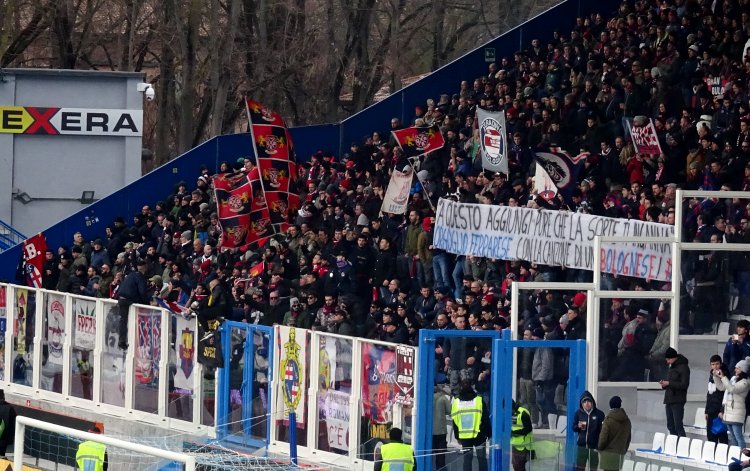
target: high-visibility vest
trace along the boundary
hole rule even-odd
[[[103,471],[106,449],[106,445],[97,442],[89,441],[84,441],[79,446],[76,455],[76,462],[79,470],[84,471]]]
[[[518,450],[530,450],[532,447],[533,437],[533,433],[531,432],[525,435],[511,435],[511,439],[510,443],[512,447]],[[523,429],[522,416],[524,413],[530,415],[528,410],[519,406],[516,416],[516,419],[512,425],[512,432]]]
[[[414,468],[414,460],[412,448],[408,444],[394,442],[394,443],[383,444],[380,450],[383,464],[381,470],[384,471],[412,471]]]
[[[480,396],[476,396],[473,400],[466,401],[462,401],[457,398],[453,398],[451,410],[451,418],[454,423],[458,425],[458,439],[472,439],[478,436],[480,429],[482,410],[482,400]]]

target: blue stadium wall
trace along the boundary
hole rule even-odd
[[[404,122],[410,122],[414,116],[414,107],[429,97],[437,98],[440,93],[450,93],[456,91],[461,80],[471,80],[486,73],[485,48],[494,48],[497,60],[529,45],[533,38],[544,40],[551,38],[554,30],[559,29],[566,33],[573,27],[577,16],[598,12],[609,18],[620,3],[616,0],[566,0],[432,73],[424,78],[337,124],[327,124],[292,128],[292,134],[299,159],[305,160],[318,150],[332,151],[339,155],[347,150],[351,141],[358,141],[374,131],[387,132],[391,117],[398,117]],[[129,222],[145,203],[151,205],[168,197],[177,182],[183,180],[193,187],[202,164],[214,171],[222,161],[232,161],[253,153],[247,133],[214,137],[125,187],[75,213],[44,231],[49,246],[71,245],[73,233],[80,230],[87,239],[103,236],[105,226],[111,223],[115,216],[122,216]],[[15,272],[21,253],[20,245],[0,253],[0,281],[15,281]]]

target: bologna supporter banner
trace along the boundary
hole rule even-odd
[[[0,133],[22,134],[29,135],[95,135],[125,137],[141,136],[143,128],[143,110],[109,109],[90,109],[46,107],[0,106]]]
[[[46,337],[48,353],[47,361],[51,364],[62,366],[63,362],[63,347],[65,327],[65,300],[64,296],[51,293],[47,295],[46,316]]]
[[[175,322],[176,340],[174,346],[174,358],[176,358],[176,370],[174,376],[174,387],[180,389],[189,390],[193,390],[193,377],[196,360],[196,339],[195,322],[184,318],[180,316],[175,316]]]
[[[327,390],[323,395],[323,403],[321,409],[322,414],[325,420],[328,444],[329,448],[343,451],[348,451],[349,439],[349,431],[350,417],[349,408],[351,395],[349,393],[333,390]]]
[[[660,155],[662,152],[660,145],[653,122],[653,120],[649,119],[647,124],[643,125],[636,125],[636,119],[626,119],[629,126],[631,139],[637,153],[649,155]]]
[[[38,288],[42,288],[42,272],[45,259],[45,255],[47,248],[46,240],[43,234],[40,233],[23,242],[23,254],[25,262],[24,269],[27,286]]]
[[[306,368],[308,356],[306,348],[307,336],[307,331],[292,327],[280,326],[277,332],[277,358],[281,359],[279,365],[280,394],[278,396],[280,401],[279,410],[283,410],[283,419],[288,421],[289,411],[295,410],[298,429],[303,427],[305,422]]]
[[[96,302],[84,299],[73,298],[74,326],[74,348],[82,350],[91,351],[95,349],[96,331],[96,321],[95,317],[96,309]]]
[[[482,167],[488,170],[508,174],[508,162],[507,155],[508,151],[507,134],[507,130],[504,111],[493,112],[478,108],[476,112],[480,134],[480,147],[482,158]]]
[[[674,228],[669,225],[567,212],[514,207],[461,203],[440,199],[437,209],[434,237],[434,246],[455,254],[477,256],[503,260],[522,260],[546,265],[593,270],[595,241],[595,236],[640,237],[661,237],[665,239],[673,237]],[[671,278],[671,247],[668,243],[650,244],[610,244],[602,247],[602,272],[668,282]]]
[[[137,331],[136,336],[135,363],[135,378],[138,383],[143,384],[158,384],[158,369],[161,356],[161,335],[162,331],[161,318],[161,311],[139,307],[135,310],[137,315],[136,324]]]
[[[407,172],[402,172],[395,169],[393,171],[385,193],[381,209],[381,212],[393,214],[404,214],[406,210],[412,181],[413,171],[411,166]]]

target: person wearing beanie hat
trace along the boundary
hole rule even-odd
[[[600,432],[598,444],[600,469],[604,471],[613,471],[620,470],[624,456],[627,453],[630,443],[632,431],[632,425],[628,416],[622,407],[622,399],[618,396],[613,396],[609,402],[610,409],[605,418]]]
[[[731,379],[726,376],[720,368],[714,369],[712,373],[714,382],[718,390],[724,392],[723,404],[724,408],[722,420],[726,423],[728,429],[730,445],[737,446],[744,449],[745,443],[743,435],[743,430],[746,414],[746,407],[745,400],[750,388],[750,382],[748,379],[748,371],[750,371],[750,356],[736,363],[734,370],[734,375]]]
[[[684,410],[690,378],[690,370],[687,358],[679,354],[674,348],[670,347],[665,350],[666,363],[668,364],[667,379],[659,381],[660,387],[665,390],[664,400],[667,422],[667,427],[670,434],[680,436],[686,436],[683,424]]]

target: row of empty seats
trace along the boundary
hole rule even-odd
[[[726,444],[718,444],[700,439],[693,439],[660,433],[655,433],[651,450],[640,449],[636,451],[636,456],[667,463],[671,463],[680,466],[696,467],[707,469],[725,470],[727,465],[733,460],[740,460],[741,448],[737,446],[730,446]]]

